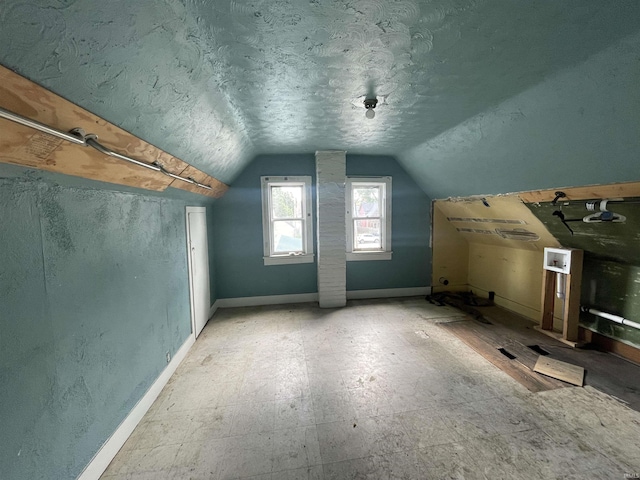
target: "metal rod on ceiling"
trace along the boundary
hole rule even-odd
[[[12,112],[1,107],[0,108],[0,117],[14,122],[43,132],[70,142],[76,144],[85,145],[85,140],[71,133],[61,131],[47,125]]]
[[[89,146],[108,156],[112,157],[155,171],[162,173],[170,177],[196,186],[205,189],[212,190],[211,186],[203,184],[189,177],[183,177],[172,173],[166,170],[162,165],[157,162],[150,164],[119,153],[108,148],[98,142],[96,134],[84,134],[82,130],[78,128],[74,129],[70,132],[65,132],[20,115],[0,107],[0,117],[59,138],[78,145]]]
[[[85,136],[86,145],[90,146],[97,150],[105,155],[120,159],[140,166],[146,168],[156,171],[161,171],[161,168],[157,165],[145,163],[120,154],[105,147],[98,142],[97,141],[97,137],[90,135]]]

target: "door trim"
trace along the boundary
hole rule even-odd
[[[189,213],[204,213],[206,216],[206,207],[187,206],[185,212],[186,234],[186,244],[188,264],[189,299],[190,303],[191,319],[191,335],[195,341],[196,337],[196,330],[195,307],[194,291],[192,269],[192,263],[193,261],[191,253],[191,245],[189,217]]]

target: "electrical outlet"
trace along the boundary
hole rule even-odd
[[[170,363],[171,359],[171,354],[172,353],[168,352],[166,354],[166,359],[167,363]]]

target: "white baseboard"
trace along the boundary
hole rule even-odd
[[[431,287],[411,287],[407,288],[376,289],[368,290],[354,290],[346,292],[347,299],[363,299],[386,298],[416,296],[425,296],[431,294]]]
[[[318,301],[318,293],[308,293],[306,294],[272,295],[266,296],[245,297],[218,299],[215,303],[216,308],[242,307],[249,306],[275,305],[282,304],[316,302]]]
[[[494,300],[495,305],[501,307],[533,321],[537,323],[539,321],[541,313],[539,309],[516,302],[496,294]],[[481,296],[488,297],[489,292],[479,287],[473,285],[469,285],[469,289],[476,293],[480,293]],[[560,321],[559,325],[561,325]]]
[[[219,302],[217,299],[212,306],[210,308],[208,319],[210,320],[213,316],[219,307]]]
[[[186,355],[195,341],[194,337],[191,333],[187,339],[175,354],[170,362],[143,396],[106,442],[102,446],[79,476],[77,480],[95,480],[99,479],[120,449],[124,444],[140,421],[156,399],[161,391]]]
[[[218,299],[211,308],[210,313],[210,318],[218,308],[227,308],[253,306],[272,305],[313,302],[318,302],[318,293],[310,293],[306,294],[274,295],[264,296],[229,298]],[[429,295],[431,292],[431,287],[413,287],[409,288],[378,289],[346,291],[346,299],[363,299],[386,298]]]

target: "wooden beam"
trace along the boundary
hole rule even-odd
[[[229,187],[225,184],[190,165],[188,165],[185,169],[178,174],[179,175],[186,178],[191,178],[200,183],[211,186],[212,190],[204,194],[216,198],[222,197]],[[176,179],[174,179],[172,183],[168,186],[181,189],[195,193],[203,194],[203,189],[195,185]]]
[[[604,185],[596,185],[577,187],[562,187],[546,190],[538,190],[525,192],[521,192],[517,194],[525,203],[536,203],[549,202],[553,201],[556,196],[555,191],[563,191],[568,196],[559,201],[584,200],[606,198],[619,198],[640,197],[640,182],[627,182]]]
[[[86,132],[98,135],[100,142],[110,149],[147,163],[159,162],[169,171],[179,175],[190,167],[190,176],[212,186],[214,190],[208,190],[183,182],[177,181],[161,173],[146,169],[102,154],[93,148],[76,145],[4,119],[0,119],[0,162],[13,164],[106,182],[157,191],[163,191],[170,185],[200,194],[215,197],[221,197],[228,187],[218,180],[192,167],[185,162],[136,137],[122,129],[87,111],[0,65],[0,106],[13,112],[63,131],[68,131],[76,127],[83,128]]]

